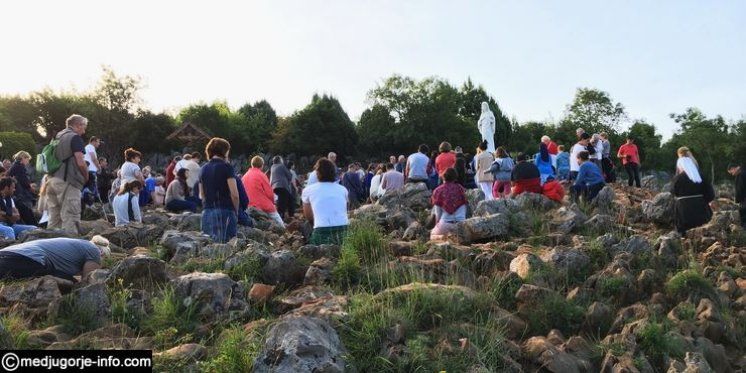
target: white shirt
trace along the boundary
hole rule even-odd
[[[302,196],[302,202],[310,204],[313,212],[314,220],[314,228],[345,226],[349,224],[347,213],[347,204],[348,192],[346,188],[334,182],[317,182],[303,189]]]
[[[577,160],[577,156],[581,151],[585,151],[586,147],[580,144],[576,144],[571,148],[570,157],[570,171],[579,171],[580,166]]]
[[[130,223],[128,211],[128,208],[130,193],[124,193],[126,194],[117,195],[112,202],[112,207],[114,211],[115,219],[115,226],[121,226]],[[133,217],[135,222],[142,222],[138,196],[132,196],[132,203]]]
[[[371,180],[371,184],[369,192],[370,197],[379,197],[382,195],[380,186],[381,184],[382,174],[375,174]]]
[[[98,172],[98,169],[94,163],[93,158],[97,158],[96,149],[93,145],[89,143],[89,144],[85,146],[84,150],[85,150],[84,160],[88,162],[88,171],[91,172]]]
[[[134,180],[137,180],[136,174],[141,171],[140,167],[136,164],[132,162],[126,161],[121,167],[120,171],[121,175],[122,185]]]
[[[187,185],[192,189],[199,180],[201,172],[201,168],[198,163],[192,160],[189,160],[184,163],[183,167],[188,170]]]
[[[318,183],[318,179],[315,171],[311,171],[308,175],[307,179],[306,186],[309,186]]]
[[[591,160],[592,159],[602,160],[603,156],[603,150],[604,146],[602,140],[599,140],[594,147],[596,152],[595,154],[591,156]]]
[[[427,170],[427,166],[430,160],[428,156],[419,152],[417,152],[410,155],[407,160],[407,164],[409,167],[408,179],[419,179],[426,180],[428,179]]]

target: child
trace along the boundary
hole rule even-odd
[[[154,193],[154,202],[155,206],[164,206],[166,191],[164,187],[165,178],[159,175],[156,179],[156,185]]]
[[[546,181],[542,188],[542,194],[550,199],[558,202],[562,202],[563,196],[564,198],[565,192],[563,186],[552,176],[548,176]]]
[[[569,179],[570,165],[569,154],[563,150],[565,149],[564,145],[559,145],[558,148],[559,153],[556,158],[557,166],[558,177],[557,179],[561,181]]]

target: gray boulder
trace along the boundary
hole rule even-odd
[[[474,216],[487,216],[492,215],[498,213],[506,214],[510,214],[515,212],[519,210],[520,208],[514,199],[504,198],[499,199],[487,200],[480,201],[477,206],[474,212]]]
[[[643,216],[647,221],[655,223],[659,225],[670,226],[673,221],[674,211],[674,197],[670,192],[658,193],[652,200],[646,200],[642,202],[642,212]]]
[[[255,360],[253,368],[254,372],[324,372],[329,373],[345,371],[345,364],[344,355],[346,351],[336,331],[324,320],[312,317],[293,317],[282,319],[273,326],[268,333],[263,349],[259,357]]]
[[[541,260],[559,270],[574,273],[581,273],[586,270],[590,262],[590,258],[582,250],[562,247],[555,247],[550,250],[545,252],[540,256]]]
[[[166,230],[160,238],[159,244],[167,251],[167,257],[169,257],[176,262],[181,262],[192,256],[196,255],[202,247],[210,243],[211,239],[209,237],[197,232],[180,232],[176,230]],[[178,259],[173,259],[178,256]]]
[[[606,185],[598,194],[592,201],[592,206],[596,208],[599,212],[608,214],[612,211],[613,207],[613,203],[615,199],[615,193],[613,189],[610,185]]]
[[[111,243],[127,250],[132,249],[139,246],[146,247],[155,242],[163,235],[165,228],[164,226],[151,225],[144,225],[137,223],[133,223],[129,225],[111,228],[101,232],[101,236],[107,238]]]
[[[542,194],[532,193],[522,193],[515,198],[515,202],[520,210],[529,210],[527,209],[542,211],[548,211],[556,207],[557,203],[551,200]]]
[[[183,299],[184,306],[190,306],[194,304],[200,316],[207,319],[214,320],[227,315],[232,311],[236,311],[240,313],[248,310],[248,305],[245,300],[244,294],[245,292],[241,285],[231,279],[228,275],[221,273],[209,273],[196,272],[181,276],[173,280],[175,296],[179,299]]]
[[[390,208],[399,206],[403,206],[415,210],[429,209],[430,205],[431,192],[427,187],[425,183],[407,183],[401,189],[394,191],[388,191],[376,202],[380,205]]]
[[[181,214],[172,216],[169,221],[170,225],[174,227],[180,231],[201,231],[201,214],[197,213],[192,213],[186,212]]]
[[[612,257],[624,252],[629,253],[635,255],[646,254],[650,254],[652,251],[652,246],[648,240],[644,236],[638,235],[634,235],[611,247],[610,252]]]
[[[281,250],[270,253],[261,273],[265,284],[279,284],[294,285],[302,283],[308,266],[301,265],[292,251],[286,250]]]
[[[75,290],[72,294],[74,303],[78,306],[90,311],[98,324],[103,324],[109,317],[111,311],[109,298],[106,285],[102,283],[97,283]]]
[[[482,217],[474,217],[458,223],[457,228],[457,234],[461,243],[467,244],[478,241],[493,239],[500,237],[507,237],[509,233],[510,222],[506,214],[498,214]]]
[[[106,282],[111,286],[116,285],[120,280],[123,286],[139,289],[151,289],[160,284],[168,281],[168,276],[166,270],[166,264],[164,261],[144,255],[138,254],[139,255],[130,256],[121,261],[112,270]]]
[[[584,213],[580,210],[576,204],[569,206],[563,207],[556,211],[553,219],[550,223],[550,225],[554,231],[565,234],[578,231],[588,219]]]

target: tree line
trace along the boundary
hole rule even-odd
[[[690,146],[705,174],[717,179],[724,177],[727,161],[746,159],[746,119],[731,121],[720,116],[708,117],[693,106],[671,116],[680,127],[670,139],[664,143],[654,124],[630,116],[622,103],[615,102],[607,92],[591,88],[579,88],[559,121],[521,122],[507,116],[494,97],[469,79],[458,87],[436,76],[419,80],[395,74],[371,89],[367,95],[369,106],[361,115],[357,123],[353,122],[335,97],[328,95],[314,95],[308,105],[286,117],[280,117],[266,100],[246,104],[235,110],[222,101],[189,105],[174,115],[153,112],[144,107],[139,93],[143,87],[140,77],[120,76],[105,67],[99,82],[92,90],[83,92],[54,91],[47,89],[26,94],[0,96],[0,132],[20,132],[30,134],[38,148],[50,141],[71,113],[79,113],[89,118],[88,134],[104,138],[107,142],[100,151],[117,160],[125,148],[133,146],[145,153],[162,153],[182,150],[182,145],[163,140],[184,122],[192,122],[211,135],[230,139],[235,153],[246,154],[265,152],[303,156],[319,156],[333,150],[344,158],[361,160],[388,159],[389,155],[410,154],[423,142],[434,149],[442,141],[446,140],[472,154],[480,138],[476,123],[480,115],[482,102],[488,102],[496,118],[496,143],[514,152],[537,153],[540,136],[546,135],[569,148],[575,141],[575,129],[580,127],[591,133],[607,132],[614,146],[618,147],[629,134],[634,137],[640,149],[643,169],[672,171],[675,163],[675,151],[680,146]]]

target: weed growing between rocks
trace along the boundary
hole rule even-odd
[[[97,317],[95,307],[91,304],[76,301],[72,293],[65,295],[61,298],[58,311],[54,318],[53,323],[60,324],[67,334],[76,335],[93,330],[101,326],[101,320]]]
[[[545,335],[552,329],[557,329],[566,335],[570,335],[576,332],[583,320],[584,312],[583,308],[564,298],[558,294],[552,293],[539,301],[538,304],[525,311],[525,319],[528,325],[530,335]]]
[[[175,295],[173,288],[167,286],[161,289],[160,296],[152,300],[153,311],[141,321],[141,329],[146,333],[154,336],[154,341],[157,346],[162,349],[181,343],[189,342],[192,339],[191,334],[196,326],[198,321],[195,304],[194,303],[186,306]]]
[[[653,365],[663,368],[665,357],[683,358],[683,347],[678,340],[675,339],[668,333],[671,328],[669,322],[658,322],[649,320],[637,334],[638,345],[648,358]]]
[[[201,371],[218,373],[243,372],[251,371],[254,359],[259,355],[262,347],[264,335],[267,327],[259,327],[246,331],[242,325],[233,325],[223,331],[214,347],[215,353],[211,359],[201,363],[199,366]]]
[[[114,323],[122,323],[134,329],[138,329],[141,321],[144,316],[144,310],[135,310],[131,309],[129,302],[132,296],[132,292],[130,289],[123,286],[123,282],[120,278],[116,285],[109,289],[109,297],[111,305],[111,318]]]
[[[23,316],[15,312],[8,312],[8,313],[0,317],[0,349],[22,349],[31,347],[28,343],[28,335],[29,323]]]
[[[714,300],[717,300],[713,286],[698,270],[692,268],[680,271],[673,275],[667,282],[665,286],[667,294],[673,299],[683,300],[688,298],[697,299],[704,297]]]

